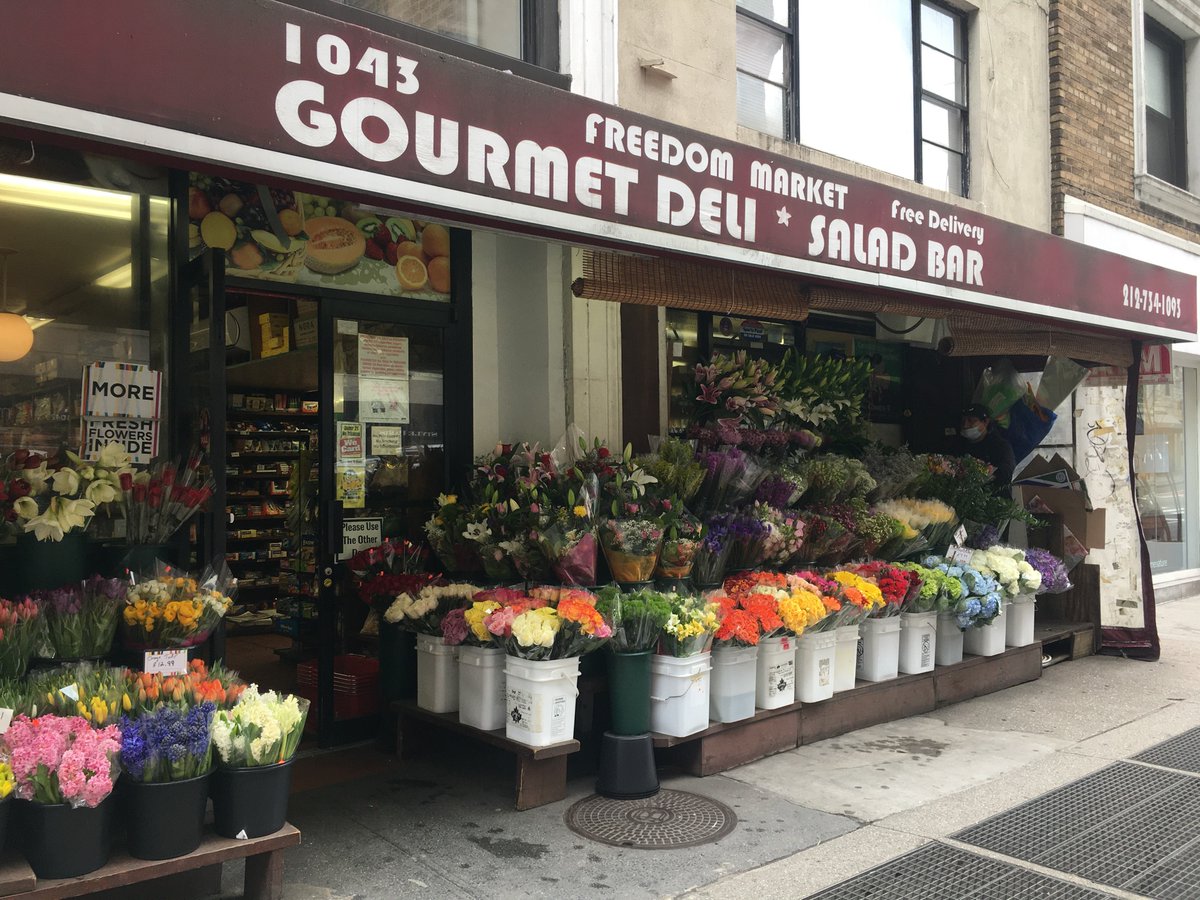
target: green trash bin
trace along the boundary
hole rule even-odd
[[[380,645],[379,650],[381,694],[385,703],[406,699],[415,699],[417,694],[417,674],[416,634],[393,624],[381,622],[379,630]]]
[[[619,735],[635,735],[649,733],[651,708],[650,691],[651,669],[650,665],[652,650],[632,653],[613,652],[609,657],[609,673],[608,682],[612,713],[612,733]]]

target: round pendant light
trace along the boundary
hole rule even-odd
[[[8,260],[16,251],[0,247],[0,286],[0,351],[0,362],[14,362],[20,360],[30,352],[34,339],[33,330],[24,316],[8,311],[7,306],[7,276]]]

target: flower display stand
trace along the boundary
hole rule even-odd
[[[432,750],[436,733],[443,732],[455,739],[474,739],[514,754],[517,763],[516,784],[516,810],[532,809],[565,798],[567,793],[567,758],[580,749],[580,742],[572,738],[563,742],[535,748],[512,740],[507,737],[503,726],[493,731],[484,731],[462,724],[455,713],[442,714],[432,713],[418,707],[414,701],[397,701],[391,707],[397,714],[397,754],[406,759],[418,758]]]
[[[204,896],[221,892],[221,865],[227,860],[246,859],[243,896],[249,900],[280,900],[283,890],[284,851],[301,843],[301,831],[286,823],[279,831],[267,836],[242,840],[222,838],[208,831],[199,847],[186,856],[163,860],[141,860],[130,857],[118,847],[104,866],[82,877],[58,880],[38,879],[21,855],[8,850],[0,859],[0,896],[20,895],[25,900],[49,900],[90,895],[116,889],[134,890],[138,896],[155,897]]]

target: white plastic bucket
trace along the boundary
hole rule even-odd
[[[899,672],[906,674],[916,674],[931,671],[935,664],[937,632],[937,611],[921,613],[902,613],[900,619]]]
[[[856,683],[857,659],[859,640],[859,626],[857,624],[838,627],[835,631],[837,642],[835,652],[834,679],[834,689],[835,693],[854,689]]]
[[[733,647],[719,646],[714,648],[711,658],[712,668],[710,686],[710,703],[709,714],[712,721],[720,723],[734,722],[753,717],[755,709],[755,690],[758,647]]]
[[[761,638],[758,647],[755,701],[757,708],[773,709],[795,703],[795,649],[794,638],[787,636]]]
[[[435,713],[446,713],[456,711],[459,707],[459,684],[458,647],[446,645],[442,637],[424,634],[417,634],[417,706]]]
[[[505,679],[505,655],[504,650],[463,645],[459,649],[459,719],[461,723],[486,731],[494,731],[504,727],[506,708]]]
[[[860,625],[860,636],[856,676],[865,681],[878,682],[892,679],[898,677],[900,625],[898,615],[884,618],[865,618]]]
[[[554,660],[535,661],[508,656],[505,664],[507,708],[505,721],[506,735],[510,740],[537,747],[573,740],[579,668],[579,657]]]
[[[988,624],[976,627],[968,628],[964,633],[964,652],[976,656],[992,656],[1002,654],[1005,650],[1006,632],[1006,617],[1007,603],[1002,600],[1000,613]]]
[[[834,695],[835,661],[838,639],[835,631],[802,634],[796,641],[796,699],[802,702],[814,703],[829,699]]]
[[[1010,647],[1020,647],[1034,643],[1035,608],[1035,599],[1033,595],[1018,595],[1012,599],[1005,610],[1006,630],[1006,644]]]
[[[937,628],[935,658],[936,665],[947,666],[962,662],[964,638],[963,633],[958,624],[957,616],[951,613],[942,613],[937,615]]]
[[[682,737],[704,730],[709,725],[711,655],[708,651],[693,656],[681,658],[659,655],[651,656],[651,731],[661,734]]]

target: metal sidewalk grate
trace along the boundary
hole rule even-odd
[[[1189,776],[1121,762],[955,834],[958,840],[1103,884],[1164,897],[1169,894],[1148,891],[1148,886],[1161,883],[1164,892],[1169,886],[1179,898],[1200,896],[1192,886],[1200,882],[1200,821],[1194,813],[1200,806],[1200,780]]]
[[[940,843],[931,843],[811,896],[810,900],[997,900],[1097,900],[1108,895]]]
[[[1200,774],[1200,727],[1190,730],[1146,750],[1131,758],[1142,762],[1182,771]]]
[[[1035,860],[1061,844],[1123,812],[1128,812],[1133,805],[1169,791],[1189,779],[1185,776],[1121,762],[1113,765],[970,827],[954,835],[957,840],[1020,859]]]

